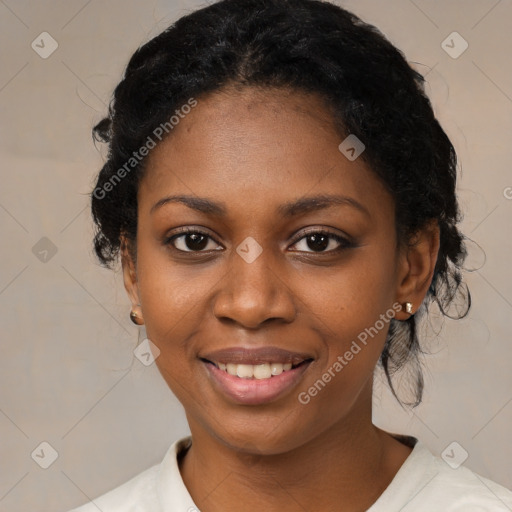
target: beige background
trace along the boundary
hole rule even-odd
[[[103,158],[91,141],[91,126],[103,116],[111,93],[134,49],[200,3],[191,1],[51,0],[39,2],[0,0],[0,155],[1,161],[0,220],[2,251],[0,274],[0,306],[2,326],[0,374],[0,511],[62,512],[108,490],[160,460],[171,442],[188,431],[182,408],[164,384],[154,365],[145,368],[131,353],[137,342],[137,328],[128,320],[129,305],[120,276],[99,267],[91,253],[92,230],[87,197]],[[510,140],[512,135],[511,0],[415,0],[352,0],[339,3],[380,28],[428,78],[428,88],[437,114],[459,153],[462,176],[459,186],[464,213],[463,231],[486,251],[473,247],[467,266],[475,270],[466,276],[475,301],[470,316],[461,322],[446,321],[441,336],[431,344],[434,354],[426,359],[427,390],[424,403],[411,414],[396,406],[385,387],[377,386],[374,422],[390,430],[418,436],[438,455],[454,440],[468,452],[467,467],[512,488],[511,442],[512,396],[510,321],[512,310],[512,282],[510,278],[512,187]],[[455,30],[470,44],[457,60],[449,56],[440,44]],[[45,30],[58,42],[58,50],[43,60],[30,45]],[[59,455],[49,469],[42,469],[30,455],[45,440]]]

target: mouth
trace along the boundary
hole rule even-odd
[[[202,361],[206,363],[214,366],[218,369],[232,376],[245,379],[252,379],[261,380],[276,377],[287,371],[294,370],[299,367],[310,363],[313,359],[311,358],[305,359],[297,363],[283,362],[267,362],[256,364],[248,364],[226,363],[218,361],[211,361],[207,359],[201,358]]]
[[[252,405],[259,405],[275,401],[290,393],[298,384],[314,359],[311,354],[292,352],[275,347],[247,348],[232,348],[201,355],[199,359],[202,363],[212,384],[213,390],[222,395],[224,399],[237,404]]]

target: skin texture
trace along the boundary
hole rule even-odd
[[[148,337],[161,351],[156,363],[163,377],[184,406],[194,442],[180,464],[183,480],[200,511],[364,511],[377,500],[412,450],[372,424],[371,416],[373,372],[385,342],[388,324],[305,406],[296,399],[299,392],[307,390],[347,351],[360,332],[374,324],[395,303],[413,302],[415,312],[423,299],[431,281],[440,241],[436,222],[424,228],[410,247],[397,249],[393,199],[361,157],[351,162],[337,149],[343,138],[336,130],[321,98],[295,91],[229,88],[198,98],[198,104],[150,154],[138,194],[137,265],[124,247],[122,256],[125,285],[135,311],[144,319]],[[311,354],[314,359],[295,388],[284,396],[263,405],[238,405],[215,389],[199,355],[228,346],[258,347],[268,345]],[[364,206],[366,213],[346,204],[283,216],[275,209],[284,203],[319,194],[336,194],[350,197]],[[190,195],[225,203],[226,216],[200,213],[178,202],[168,203],[151,213],[152,206],[164,196]],[[173,241],[176,247],[163,241],[185,225],[209,234],[200,254],[192,252],[185,236]],[[305,232],[325,229],[354,243],[345,247],[331,237],[326,249],[306,242]],[[250,235],[262,247],[262,254],[249,264],[235,250]],[[402,310],[394,317],[402,321],[410,316]]]

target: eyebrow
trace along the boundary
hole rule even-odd
[[[320,194],[319,195],[302,198],[278,206],[277,213],[286,218],[289,218],[297,215],[329,208],[336,205],[341,205],[350,206],[370,217],[369,211],[360,203],[351,197],[339,195]],[[217,202],[204,198],[187,195],[175,195],[162,198],[153,205],[150,210],[150,214],[153,214],[156,210],[169,203],[180,203],[185,205],[190,208],[205,214],[222,217],[227,215],[227,209],[224,203]]]

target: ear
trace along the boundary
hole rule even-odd
[[[132,308],[140,304],[136,267],[129,249],[130,245],[130,241],[123,236],[121,236],[121,258],[122,264],[124,285],[132,304]]]
[[[405,313],[405,307],[395,316],[399,320],[406,320],[418,310],[430,286],[433,276],[437,260],[440,243],[440,232],[438,222],[434,219],[416,233],[411,241],[401,251],[399,262],[399,266],[397,296],[397,301],[402,305],[406,302],[412,303],[412,313]]]

